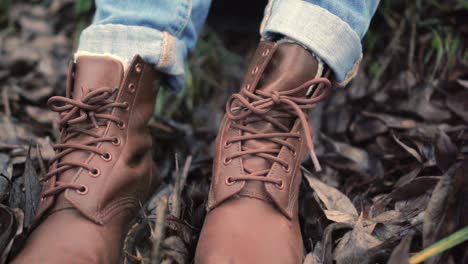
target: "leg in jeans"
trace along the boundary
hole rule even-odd
[[[304,1],[294,0],[271,0],[266,8],[260,31],[263,38],[269,38],[275,34],[281,34],[305,46],[320,58],[332,69],[337,84],[341,86],[346,84],[356,75],[362,56],[361,40],[367,31],[371,20],[379,3],[379,0],[308,0]]]
[[[173,90],[180,90],[184,82],[184,66],[187,55],[195,46],[199,32],[204,24],[209,8],[211,0],[136,0],[126,1],[104,0],[96,0],[96,13],[92,24],[81,33],[77,54],[79,56],[85,54],[110,54],[121,59],[126,65],[130,62],[135,54],[139,54],[148,63],[156,65],[158,70],[169,75],[168,84]]]
[[[37,226],[31,235],[22,251],[12,262],[16,264],[39,263],[113,264],[118,263],[122,253],[122,244],[131,220],[161,182],[158,171],[151,156],[153,146],[151,134],[146,125],[152,116],[158,87],[163,75],[173,90],[181,89],[183,81],[185,58],[194,45],[199,31],[205,19],[209,5],[208,0],[134,0],[128,1],[98,0],[96,14],[93,24],[82,33],[78,51],[69,70],[66,97],[56,96],[49,99],[48,104],[52,110],[60,113],[61,135],[47,175],[43,181],[43,188],[35,222]]]
[[[208,210],[196,250],[195,263],[200,264],[229,263],[268,263],[273,264],[302,263],[304,252],[298,212],[298,195],[302,177],[300,165],[308,153],[316,169],[320,171],[320,163],[315,154],[313,142],[313,132],[307,119],[307,112],[328,95],[331,89],[331,83],[323,72],[323,63],[330,68],[337,82],[342,85],[348,82],[355,74],[362,56],[361,41],[379,1],[335,0],[271,0],[267,6],[261,29],[262,39],[248,69],[240,92],[233,95],[227,103],[226,112],[218,133],[211,186],[208,202]]]

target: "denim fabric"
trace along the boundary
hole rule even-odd
[[[131,60],[135,54],[139,54],[147,61],[154,64],[163,72],[167,74],[166,84],[174,91],[180,90],[184,84],[184,71],[187,55],[195,45],[198,34],[206,19],[211,0],[96,0],[96,13],[92,24],[82,32],[77,53],[109,54],[118,57],[127,62]],[[269,0],[261,28],[262,37],[267,38],[274,34],[281,34],[300,43],[311,50],[327,64],[332,69],[339,84],[344,85],[356,74],[362,55],[361,39],[367,31],[371,19],[380,0]]]
[[[311,50],[319,57],[332,69],[338,85],[342,86],[349,82],[356,74],[362,57],[361,39],[367,31],[370,21],[376,10],[379,0],[308,0],[304,1],[298,0],[270,0],[265,10],[265,14],[260,31],[264,38],[268,38],[275,34],[281,34],[302,44]]]
[[[84,30],[81,34],[77,53],[110,54],[128,62],[137,54],[143,57],[147,62],[155,64],[162,72],[167,73],[166,83],[171,89],[176,91],[184,86],[184,66],[188,52],[195,46],[198,34],[206,19],[211,0],[96,0],[96,12],[92,24]]]

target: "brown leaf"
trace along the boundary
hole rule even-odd
[[[343,223],[332,223],[326,227],[323,233],[322,239],[323,251],[322,259],[324,264],[332,264],[333,262],[333,245],[334,241],[333,234],[335,231],[339,231],[345,229],[351,229],[352,227],[351,225]]]
[[[17,220],[16,222],[14,211],[10,208],[0,204],[0,252],[3,252],[4,249],[9,242],[13,235],[16,230]]]
[[[11,160],[9,156],[5,154],[1,153],[0,154],[0,201],[2,201],[8,198],[8,192],[10,191],[12,175],[13,171],[13,165]]]
[[[381,162],[377,159],[364,150],[350,145],[342,142],[335,141],[330,138],[325,137],[326,141],[330,143],[332,150],[327,152],[323,157],[324,162],[325,162],[334,168],[340,170],[349,171],[353,171],[363,175],[375,177],[383,177],[383,170]]]
[[[323,258],[322,260],[323,252],[323,248],[321,242],[317,242],[312,252],[309,252],[306,256],[304,260],[303,264],[323,264]]]
[[[39,123],[44,124],[49,124],[58,123],[59,119],[59,115],[56,113],[51,111],[28,105],[26,107],[26,113],[33,119]]]
[[[335,210],[323,210],[324,213],[329,220],[340,223],[347,223],[352,224],[356,221],[358,217],[357,215],[353,215],[348,213]]]
[[[1,204],[0,205],[0,251],[1,253],[0,264],[5,264],[13,244],[16,238],[23,233],[23,212],[19,209],[12,209]]]
[[[422,165],[418,163],[417,164],[413,169],[412,167],[411,171],[404,175],[400,177],[397,181],[394,186],[396,187],[400,187],[410,182],[419,175],[419,174],[423,168],[423,165]]]
[[[450,110],[467,123],[468,123],[468,91],[465,91],[467,90],[459,92],[459,93],[447,96],[446,101],[447,106]]]
[[[180,237],[176,236],[171,236],[167,238],[163,242],[162,246],[164,249],[164,253],[162,259],[163,259],[162,263],[167,263],[163,261],[171,260],[170,263],[179,264],[184,264],[188,262],[188,250],[186,246]]]
[[[382,133],[386,132],[388,129],[386,125],[381,121],[375,118],[364,117],[352,123],[350,127],[350,131],[352,136],[353,141],[358,142],[369,140],[373,138]]]
[[[435,152],[435,156],[437,165],[441,170],[445,172],[450,168],[452,164],[456,162],[458,153],[459,152],[457,146],[455,145],[444,131],[441,131],[437,139],[436,147]]]
[[[442,121],[450,118],[451,116],[450,112],[435,105],[431,102],[430,98],[434,88],[433,85],[427,84],[424,85],[412,87],[411,91],[411,95],[408,100],[402,101],[398,101],[397,106],[398,109],[408,112],[423,118],[429,121]]]
[[[364,116],[376,118],[381,121],[385,123],[389,128],[406,129],[410,129],[416,127],[417,123],[414,120],[410,119],[403,118],[391,115],[380,113],[376,113],[364,111],[361,112]]]
[[[422,176],[424,177],[419,177],[406,184],[404,184],[394,189],[388,196],[390,198],[396,201],[407,199],[418,196],[427,192],[436,185],[440,178],[441,177]]]
[[[406,236],[402,239],[400,243],[393,251],[387,264],[409,264],[410,251],[410,247],[413,235],[412,234]]]
[[[460,222],[456,212],[460,210],[463,206],[463,200],[457,199],[458,193],[464,194],[468,188],[468,181],[466,177],[468,174],[468,161],[455,163],[444,175],[435,187],[426,210],[425,213],[423,227],[423,243],[424,247],[428,247],[440,239],[450,234],[459,228]]]
[[[421,163],[423,163],[423,160],[421,156],[418,152],[418,151],[413,148],[410,147],[405,144],[397,138],[393,132],[392,131],[392,135],[395,141],[404,149],[412,156]]]
[[[37,173],[33,165],[31,157],[31,146],[28,151],[28,155],[25,164],[24,172],[21,178],[24,178],[24,182],[25,198],[24,203],[22,206],[24,213],[24,225],[26,229],[30,229],[29,228],[33,221],[36,213],[37,208],[40,198],[42,188],[40,183],[38,177]]]
[[[334,258],[338,264],[356,264],[369,263],[369,258],[368,251],[372,248],[378,246],[382,242],[375,237],[367,233],[363,227],[362,221],[358,221],[354,227],[352,231],[347,232],[340,241],[334,252]]]
[[[303,170],[303,174],[305,178],[306,178],[308,182],[310,187],[312,188],[328,210],[332,210],[337,211],[351,215],[357,216],[358,214],[357,210],[347,196],[342,193],[336,189],[332,187],[327,185],[314,177],[311,173],[304,169]]]

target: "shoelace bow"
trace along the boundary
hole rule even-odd
[[[123,124],[122,120],[110,114],[105,112],[115,107],[122,108],[128,108],[128,103],[115,102],[111,98],[118,88],[103,87],[90,91],[88,88],[82,87],[83,97],[80,99],[73,99],[68,97],[58,96],[54,96],[49,99],[47,104],[51,110],[60,113],[60,119],[59,123],[62,133],[61,143],[53,145],[56,154],[51,161],[51,169],[42,181],[48,181],[51,177],[56,176],[72,168],[83,168],[93,175],[99,175],[99,169],[93,168],[84,162],[76,161],[61,161],[62,158],[75,151],[86,151],[101,155],[104,159],[110,158],[110,154],[98,148],[97,144],[101,142],[115,142],[119,139],[115,137],[105,137],[96,133],[91,131],[92,128],[97,128],[101,126],[106,126],[108,121],[116,122],[119,126]],[[57,194],[67,189],[73,189],[83,192],[85,187],[78,184],[61,182],[57,180],[55,186],[44,192],[43,198]],[[79,143],[67,143],[69,140],[83,134],[92,138]]]
[[[312,161],[316,171],[320,171],[321,167],[315,153],[313,141],[314,136],[312,131],[309,126],[308,120],[304,111],[311,109],[320,101],[329,95],[331,91],[331,82],[326,78],[315,78],[294,89],[278,92],[279,91],[268,92],[257,90],[253,92],[244,89],[239,93],[232,95],[226,106],[227,117],[233,121],[231,126],[249,134],[229,138],[225,143],[227,146],[235,142],[241,142],[254,139],[268,140],[282,146],[286,147],[295,155],[296,151],[293,145],[286,141],[289,138],[295,138],[300,140],[301,134],[290,132],[290,128],[281,123],[277,118],[287,118],[293,116],[299,118]],[[248,149],[242,145],[241,150],[225,158],[225,163],[229,162],[233,159],[249,155],[255,155],[261,157],[270,161],[279,163],[287,171],[289,171],[289,164],[281,158],[277,157],[281,148],[270,148]],[[248,174],[244,176],[234,176],[228,177],[228,182],[251,180],[274,183],[278,185],[282,186],[282,180],[265,177],[269,170],[253,171],[243,168]],[[247,126],[247,124],[259,121],[267,121],[284,132],[270,133],[264,133]],[[297,97],[293,95],[309,89],[313,85],[317,85],[317,89],[311,97]],[[268,114],[266,114],[273,110],[277,112]]]

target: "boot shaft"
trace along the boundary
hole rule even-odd
[[[307,121],[308,111],[328,94],[330,86],[328,79],[317,76],[319,65],[315,57],[301,46],[293,43],[278,43],[262,41],[257,50],[248,69],[240,92],[232,96],[226,107],[226,115],[221,124],[217,139],[212,184],[208,202],[208,210],[213,209],[224,201],[236,195],[251,197],[263,200],[275,206],[288,218],[292,218],[297,210],[297,201],[301,179],[300,164],[309,151],[315,159],[312,141],[312,132]],[[311,89],[316,89],[312,95]]]
[[[145,198],[156,180],[151,154],[152,144],[151,136],[147,124],[152,115],[159,83],[160,75],[152,66],[136,55],[125,72],[121,63],[113,59],[105,57],[81,56],[70,67],[66,97],[54,97],[49,100],[52,109],[61,113],[61,135],[59,145],[56,150],[58,156],[53,160],[48,177],[43,186],[43,195],[37,215],[38,220],[47,212],[49,213],[66,208],[75,208],[88,218],[97,223],[104,223],[120,211],[128,209],[138,209],[140,201]],[[59,189],[65,185],[73,188]]]

